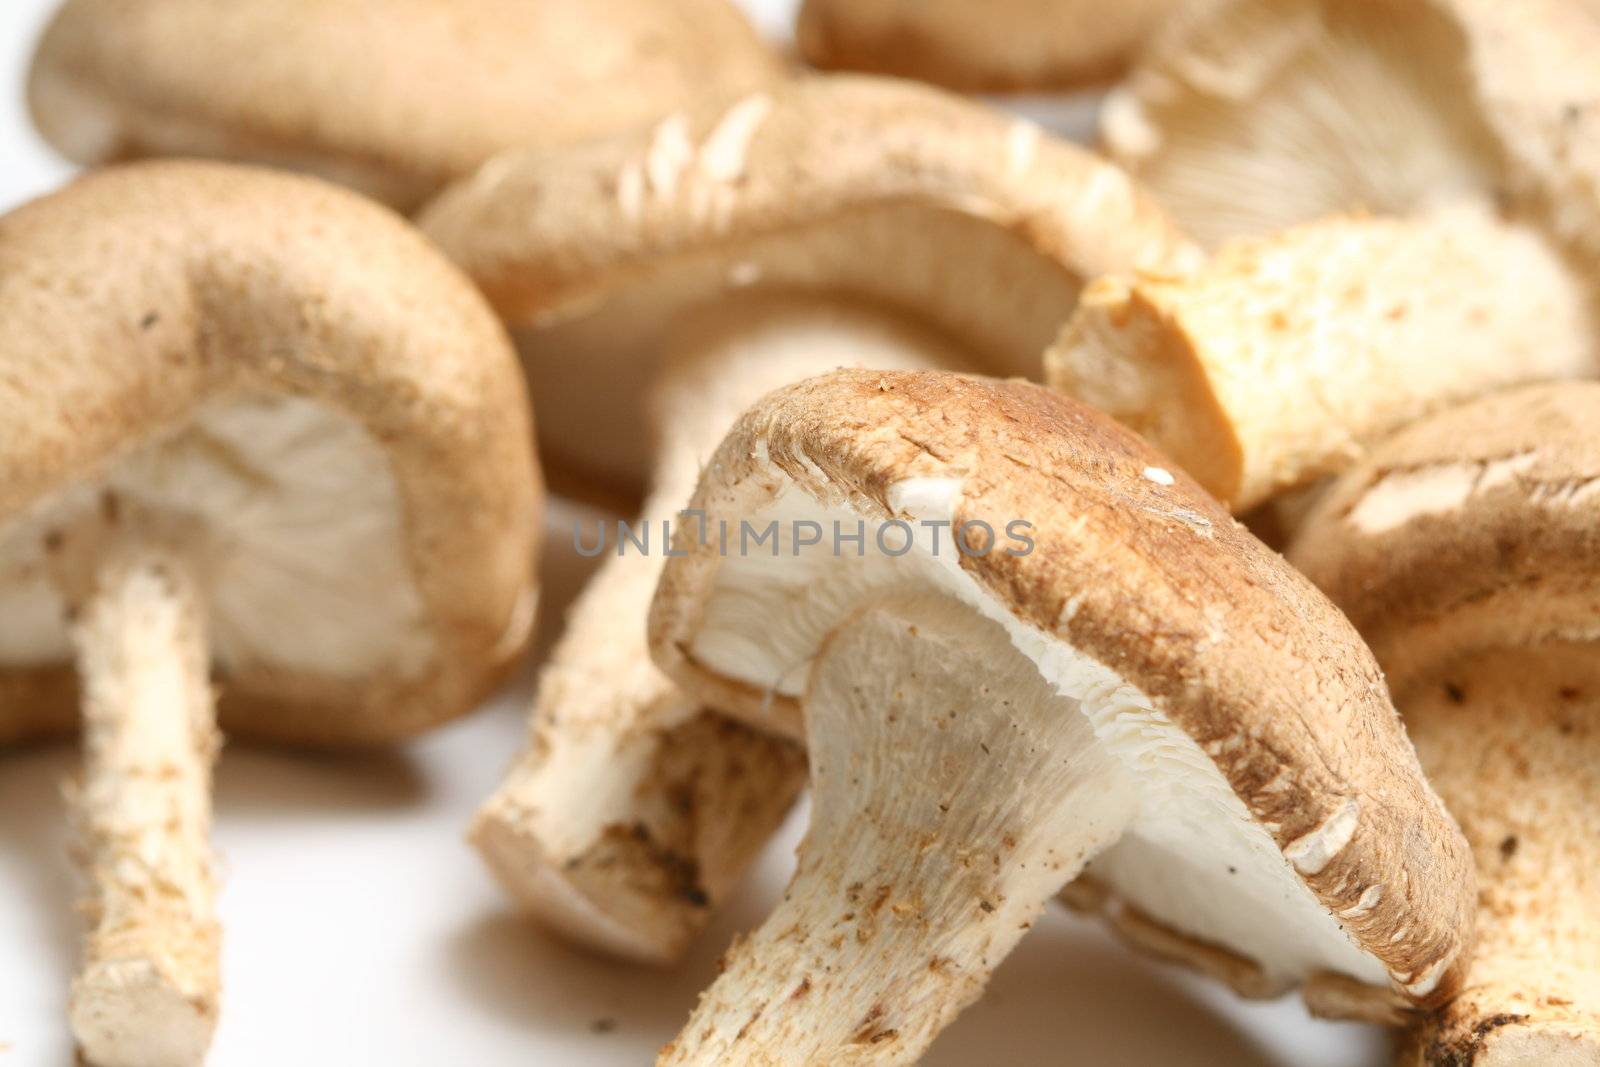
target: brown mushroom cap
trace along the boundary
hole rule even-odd
[[[339,180],[399,207],[413,208],[438,187],[513,144],[559,145],[633,126],[704,95],[744,92],[780,77],[780,64],[729,0],[366,0],[276,0],[272,3],[215,4],[204,0],[67,0],[45,33],[30,76],[29,97],[34,119],[47,139],[69,157],[86,165],[156,155],[196,155],[282,165]]]
[[[1272,231],[1299,222],[1355,210],[1407,215],[1464,199],[1495,201],[1545,225],[1568,246],[1591,260],[1600,250],[1600,140],[1593,133],[1600,116],[1600,16],[1590,4],[1551,0],[1501,4],[1490,0],[1222,0],[1193,6],[1160,33],[1105,109],[1102,130],[1109,153],[1149,186],[1180,227],[1210,247],[1233,235]]]
[[[805,0],[795,30],[802,55],[809,63],[824,69],[865,71],[913,78],[968,92],[1006,92],[1066,89],[1103,82],[1120,74],[1130,57],[1160,20],[1178,6],[1178,0],[1131,0],[1113,5],[1055,0],[925,0],[911,5],[893,0]]]
[[[540,497],[525,390],[504,332],[473,288],[415,232],[386,210],[317,181],[218,164],[152,163],[105,170],[0,218],[0,422],[7,430],[0,456],[0,736],[8,740],[71,723],[76,689],[61,605],[40,561],[50,532],[108,495],[134,509],[179,517],[204,595],[221,689],[222,723],[232,732],[303,742],[348,743],[399,737],[467,710],[510,665],[530,629]]]
[[[1497,647],[1529,647],[1551,641],[1589,639],[1600,622],[1594,563],[1600,552],[1600,383],[1563,383],[1504,391],[1424,420],[1395,435],[1320,501],[1290,557],[1339,603],[1384,665],[1393,692],[1402,698],[1413,678],[1430,678],[1445,662]]]
[[[422,226],[480,286],[515,329],[537,395],[563,398],[541,414],[542,451],[548,462],[636,492],[650,457],[641,434],[643,386],[651,379],[664,328],[684,308],[755,288],[841,294],[908,315],[972,350],[976,366],[1037,375],[1038,356],[1068,314],[1085,279],[1105,271],[1182,259],[1192,250],[1119,169],[1029,123],[924,87],[864,77],[807,78],[719,107],[672,115],[653,128],[557,153],[508,152],[443,194],[422,215]]]
[[[1183,474],[1166,470],[1158,453],[1096,411],[1040,387],[953,375],[842,371],[774,392],[744,416],[707,467],[693,506],[705,509],[707,526],[794,516],[983,522],[1000,532],[1015,518],[1031,521],[1031,552],[997,551],[921,570],[898,559],[858,565],[854,550],[749,558],[679,535],[686,556],[669,560],[652,612],[651,638],[656,661],[693,695],[765,728],[795,730],[808,666],[829,632],[862,603],[927,583],[953,591],[988,617],[1006,621],[1016,646],[1032,658],[1071,655],[1116,675],[1112,732],[1141,720],[1130,708],[1147,700],[1152,722],[1170,723],[1193,746],[1191,766],[1219,776],[1253,824],[1318,902],[1307,915],[1323,915],[1417,1000],[1436,1001],[1455,990],[1471,912],[1470,857],[1444,810],[1424,782],[1369,652],[1335,608]],[[1282,989],[1284,961],[1245,960],[1231,933],[1171,914],[1175,895],[1141,888],[1139,874],[1163,848],[1132,835],[1089,870],[1157,926],[1173,927],[1189,958],[1256,992]],[[1307,995],[1320,1005],[1381,1016],[1394,1002],[1343,978],[1315,978]],[[1233,889],[1203,865],[1185,868],[1184,883],[1196,896],[1226,898]],[[944,494],[933,508],[915,502],[929,485]],[[1249,920],[1257,933],[1273,923],[1265,906]],[[1304,916],[1295,937],[1309,937],[1314,923]]]

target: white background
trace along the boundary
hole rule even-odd
[[[481,713],[394,754],[361,758],[311,758],[228,747],[217,769],[216,840],[224,860],[225,1005],[211,1064],[226,1067],[274,1064],[637,1067],[675,1033],[733,930],[755,925],[782,885],[801,826],[798,817],[769,852],[757,876],[686,964],[672,971],[641,971],[601,961],[555,943],[511,914],[461,836],[469,815],[521,743],[530,680],[526,678]],[[1037,926],[999,972],[984,999],[947,1032],[924,1062],[934,1067],[1037,1065],[1362,1067],[1388,1061],[1386,1038],[1368,1027],[1309,1021],[1296,1000],[1246,1005],[1189,974],[1132,956],[1091,922],[1055,912]],[[76,763],[70,746],[0,754],[0,1067],[65,1067],[72,1059],[64,1021],[65,994],[76,951],[78,882],[68,861],[59,784]],[[0,0],[0,211],[52,188],[71,172],[32,134],[20,99],[26,59],[52,0]],[[551,531],[542,642],[581,578],[564,525]],[[777,37],[787,32],[791,0],[749,0],[765,30]]]

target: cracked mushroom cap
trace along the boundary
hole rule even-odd
[[[512,663],[531,627],[540,496],[525,389],[504,332],[472,287],[412,229],[386,210],[318,181],[221,164],[172,162],[131,165],[98,172],[0,218],[0,416],[7,442],[0,452],[0,739],[68,728],[75,718],[76,687],[64,607],[43,560],[50,536],[97,507],[160,517],[195,570],[208,616],[225,729],[294,742],[349,743],[400,737],[467,710]]]
[[[1149,186],[1180,227],[1209,247],[1232,235],[1264,232],[1350,210],[1409,215],[1463,199],[1497,202],[1548,226],[1565,244],[1592,259],[1600,249],[1600,200],[1593,191],[1600,176],[1600,70],[1592,59],[1600,48],[1600,13],[1590,4],[1551,0],[1499,4],[1493,0],[1223,0],[1190,7],[1156,38],[1104,109],[1102,131],[1108,152]]]
[[[841,371],[772,393],[743,417],[708,466],[695,499],[712,534],[701,545],[680,534],[686,557],[670,559],[651,614],[655,658],[692,694],[764,728],[796,730],[809,670],[834,631],[866,607],[913,592],[934,594],[1002,629],[1009,649],[995,679],[1035,671],[1052,692],[1050,714],[1087,716],[1097,745],[1132,776],[1135,799],[1126,831],[1087,868],[1110,913],[1138,944],[1197,964],[1250,995],[1271,995],[1302,979],[1312,1006],[1327,1013],[1385,1017],[1398,1003],[1437,1001],[1455,990],[1472,911],[1472,878],[1466,846],[1421,774],[1369,652],[1332,604],[1156,452],[1103,415],[1043,387],[947,374]],[[777,548],[721,553],[715,530],[779,521]],[[866,548],[801,545],[805,523],[857,523],[867,523]],[[892,519],[912,526],[915,544],[901,555],[882,550],[871,529]],[[971,523],[970,541],[985,554],[952,550],[949,532]],[[1026,552],[1008,524],[1028,522]]]
[[[208,0],[67,0],[48,28],[36,53],[27,91],[34,120],[46,139],[70,158],[85,165],[164,155],[204,156],[278,165],[341,181],[405,210],[415,207],[440,186],[513,145],[558,146],[642,123],[699,97],[744,92],[783,76],[779,62],[729,0],[276,0],[272,3],[213,3]]]
[[[795,30],[802,57],[822,69],[865,71],[918,79],[966,92],[1022,92],[1067,89],[1100,83],[1119,75],[1144,39],[1180,0],[1139,0],[1111,5],[1053,0],[992,0],[978,5],[966,0],[923,0],[912,5],[895,0],[805,0]]]
[[[421,225],[477,283],[514,330],[537,395],[563,398],[540,414],[546,463],[636,492],[649,460],[641,405],[670,321],[690,307],[758,291],[821,292],[907,315],[970,350],[972,366],[1037,377],[1039,355],[1071,311],[1083,282],[1101,272],[1189,259],[1194,252],[1119,169],[1029,123],[931,89],[885,79],[842,76],[801,79],[723,106],[671,115],[653,128],[560,152],[508,152],[444,193],[423,213]]]
[[[1449,661],[1493,648],[1528,647],[1554,641],[1592,639],[1600,619],[1594,564],[1600,553],[1600,383],[1563,383],[1504,391],[1422,421],[1396,435],[1337,483],[1310,516],[1290,555],[1342,607],[1383,663],[1391,688],[1400,698],[1414,678],[1429,677]]]

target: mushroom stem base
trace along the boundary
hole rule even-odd
[[[1091,725],[1070,700],[1055,693],[997,624],[944,597],[918,597],[869,606],[832,634],[815,664],[805,699],[815,796],[811,828],[786,897],[755,934],[734,946],[723,973],[659,1063],[666,1065],[880,1065],[913,1063],[956,1014],[978,996],[991,974],[1055,893],[1122,833],[1133,813],[1133,790],[1125,773],[1096,742]]]
[[[86,1060],[97,1067],[182,1067],[202,1061],[216,1023],[219,993],[219,930],[214,909],[215,889],[209,845],[211,770],[218,745],[202,611],[197,593],[182,563],[164,552],[121,546],[101,556],[72,624],[83,694],[85,773],[75,806],[92,892],[88,905],[95,926],[87,939],[84,966],[72,985],[69,1009],[72,1028]]]
[[[541,720],[532,747],[475,818],[470,838],[501,884],[521,905],[561,935],[621,957],[649,963],[666,963],[680,957],[787,813],[805,780],[805,760],[799,747],[678,700],[675,710],[650,706],[613,730]]]

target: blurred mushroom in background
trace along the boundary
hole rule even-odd
[[[762,927],[730,948],[725,967],[660,1063],[714,1067],[913,1063],[986,981],[1054,894],[1086,869],[1108,914],[1138,945],[1197,966],[1248,996],[1276,996],[1299,984],[1316,1012],[1392,1021],[1410,1006],[1441,1003],[1457,990],[1471,932],[1473,881],[1467,846],[1426,783],[1366,646],[1327,600],[1161,455],[1105,415],[1040,386],[942,373],[839,371],[770,393],[742,417],[707,466],[693,501],[715,528],[775,527],[771,553],[730,553],[682,536],[652,606],[651,643],[658,662],[688,693],[763,729],[777,716],[805,725],[813,785],[812,819],[793,881]],[[839,531],[864,532],[859,548],[842,543]]]
[[[421,216],[424,229],[477,281],[513,328],[541,407],[542,454],[563,483],[651,486],[640,526],[657,539],[647,552],[613,543],[610,558],[577,603],[541,681],[528,754],[481,812],[472,835],[505,886],[529,909],[573,937],[637,959],[669,959],[681,952],[781,817],[805,778],[792,718],[733,728],[682,694],[650,664],[644,621],[666,548],[662,522],[678,518],[704,463],[737,415],[769,389],[842,366],[977,368],[1038,378],[1040,353],[1071,312],[1083,282],[1102,270],[1189,262],[1197,255],[1117,168],[1027,122],[925,87],[882,78],[812,77],[717,108],[670,116],[650,130],[557,153],[508,153],[444,194]]]
[[[1403,1061],[1407,1065],[1471,1064],[1477,1067],[1600,1065],[1600,648],[1600,383],[1532,386],[1497,394],[1409,426],[1337,481],[1306,522],[1289,558],[1330,595],[1372,646],[1427,772],[1471,843],[1478,871],[1477,941],[1460,995],[1416,1026]]]
[[[69,729],[81,703],[85,776],[73,795],[92,889],[86,959],[70,995],[71,1025],[86,1059],[97,1067],[187,1067],[202,1060],[218,1015],[218,934],[209,835],[217,710],[227,734],[320,748],[396,741],[471,710],[515,663],[532,627],[541,496],[525,390],[509,341],[479,293],[418,234],[389,211],[319,181],[222,164],[162,161],[105,170],[0,218],[0,427],[0,739],[12,741]]]
[[[1031,93],[1075,89],[1107,83],[1122,74],[1142,43],[1184,0],[1131,0],[1116,4],[1055,0],[918,0],[804,0],[795,32],[802,58],[819,69],[886,74],[929,82],[952,90],[977,93]]]
[[[216,3],[209,0],[66,0],[39,43],[28,82],[29,107],[44,138],[75,162],[90,165],[150,156],[198,156],[267,164],[308,172],[348,185],[402,210],[412,211],[438,188],[512,146],[555,147],[629,128],[700,100],[749,91],[784,77],[784,66],[730,0],[274,0],[270,3]]]
[[[1600,255],[1600,66],[1600,7],[1570,0],[1533,0],[1512,4],[1481,0],[1214,0],[1185,8],[1155,39],[1103,110],[1102,135],[1108,152],[1146,183],[1183,230],[1212,249],[1233,236],[1264,234],[1323,217],[1357,212],[1411,217],[1470,203],[1548,234],[1563,251]]]
[[[1066,0],[917,0],[804,0],[794,30],[802,59],[819,70],[875,73],[925,81],[953,91],[990,94],[991,101],[1032,118],[1056,132],[1082,141],[1092,138],[1099,102],[1106,86],[1121,75],[1144,42],[1186,0],[1129,0],[1114,4]]]

